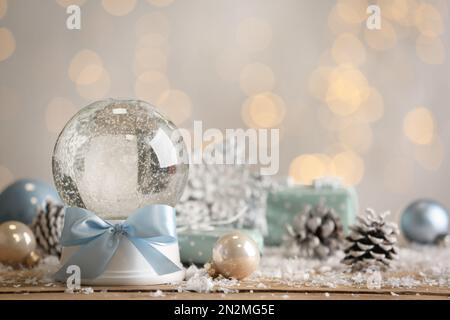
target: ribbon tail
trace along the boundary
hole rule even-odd
[[[129,239],[139,251],[156,272],[159,275],[167,274],[179,271],[182,269],[162,253],[154,247],[152,243],[144,239],[138,238],[131,238],[131,237],[127,239]]]
[[[75,265],[79,267],[81,272],[81,279],[94,279],[101,275],[105,271],[107,266],[117,250],[120,240],[121,239],[109,231],[105,231],[103,234],[88,243],[81,245],[78,249],[57,272],[55,275],[56,280],[60,281],[64,281],[71,275],[66,273],[67,267],[71,265]]]

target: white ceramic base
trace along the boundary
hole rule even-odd
[[[183,280],[185,275],[185,271],[180,261],[179,250],[178,243],[164,246],[156,246],[157,249],[177,265],[181,270],[170,274],[158,275],[147,261],[130,241],[123,237],[118,248],[103,274],[95,279],[83,279],[82,269],[81,272],[81,283],[84,285],[149,285],[171,283],[177,283]],[[63,249],[60,263],[63,265],[67,260],[79,247],[75,246],[73,247],[64,247]]]

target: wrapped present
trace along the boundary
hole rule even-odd
[[[232,231],[239,231],[251,236],[253,240],[257,243],[261,253],[262,253],[264,244],[262,235],[260,231],[255,229],[236,229],[223,227],[205,230],[201,229],[193,230],[178,231],[178,237],[181,261],[186,264],[205,264],[211,260],[213,246],[220,237]]]
[[[306,205],[313,206],[321,204],[334,209],[340,218],[344,228],[344,232],[348,232],[348,227],[354,223],[358,210],[358,201],[356,192],[354,188],[342,185],[338,180],[327,180],[321,179],[316,181],[311,185],[293,185],[282,188],[268,195],[267,204],[267,211],[268,233],[265,237],[264,241],[266,245],[274,246],[282,243],[283,237],[286,231],[286,225],[291,223],[293,218],[298,214],[304,211]]]

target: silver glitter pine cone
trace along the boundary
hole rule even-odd
[[[53,200],[46,200],[44,207],[38,209],[38,213],[31,227],[35,235],[38,246],[44,253],[60,257],[61,256],[62,248],[60,244],[60,239],[63,227],[65,210],[63,205],[52,201]]]
[[[344,237],[342,224],[339,217],[333,209],[322,205],[318,205],[313,207],[308,206],[305,211],[298,214],[293,220],[292,224],[286,226],[287,232],[283,245],[286,256],[293,257],[303,257],[323,259],[333,254],[341,248]]]
[[[357,223],[351,227],[351,231],[349,235],[346,239],[348,244],[344,250],[346,255],[342,262],[351,266],[353,270],[361,270],[374,268],[384,270],[388,268],[393,260],[397,258],[398,254],[398,249],[396,245],[399,232],[398,227],[395,223],[390,222],[386,222],[386,217],[390,212],[378,214],[372,209],[366,209],[366,216],[357,218]]]

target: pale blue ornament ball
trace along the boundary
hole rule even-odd
[[[409,241],[425,244],[431,244],[435,243],[449,232],[450,220],[447,210],[440,204],[437,201],[421,199],[410,204],[403,212],[401,218],[401,228],[404,235]]]
[[[44,201],[48,198],[58,202],[61,201],[57,192],[51,185],[36,179],[21,179],[8,186],[0,195],[0,223],[10,220],[19,221],[26,224],[31,224],[37,213],[37,207],[43,205]]]

